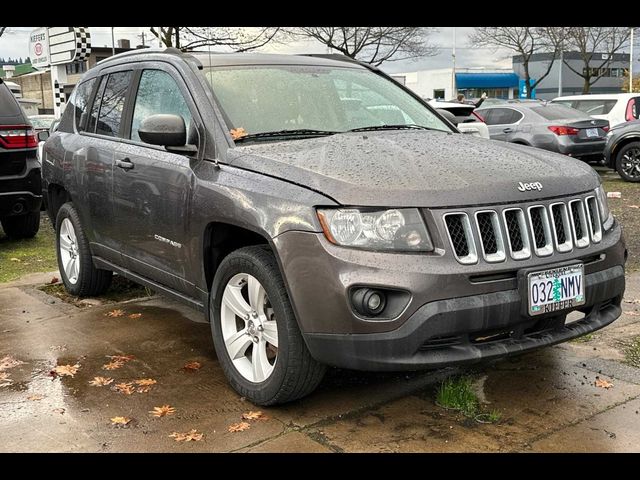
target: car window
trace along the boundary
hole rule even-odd
[[[75,126],[78,131],[85,131],[85,125],[81,125],[82,116],[87,110],[92,91],[96,81],[96,79],[94,78],[79,84],[74,90],[65,109],[69,109],[73,110]]]
[[[486,125],[502,125],[514,123],[522,118],[522,114],[513,109],[507,108],[494,108],[488,110],[492,113],[488,117],[483,114],[483,112],[479,112],[484,116]]]
[[[15,116],[21,115],[22,111],[20,106],[16,100],[13,94],[7,86],[3,83],[4,84],[0,84],[0,116],[14,117]]]
[[[573,108],[564,105],[552,104],[531,108],[532,111],[547,120],[570,119],[585,119],[589,117],[582,112]]]
[[[115,137],[119,135],[121,122],[125,103],[125,99],[132,75],[131,71],[113,73],[109,75],[102,97],[96,128],[96,133],[98,134]]]
[[[181,116],[184,120],[188,133],[192,120],[191,115],[186,101],[175,80],[166,72],[159,70],[144,70],[141,76],[138,88],[135,104],[130,138],[134,140],[140,141],[138,130],[142,121],[149,116],[157,114],[171,114]]]
[[[86,131],[93,133],[95,132],[101,101],[107,81],[108,75],[104,75],[106,76],[101,77],[100,81],[91,110]]]
[[[493,114],[493,110],[492,108],[488,108],[486,109],[477,109],[476,108],[475,113],[481,116],[485,124],[490,125],[492,120]]]
[[[590,99],[588,100],[577,100],[573,102],[572,107],[585,113],[589,115],[601,115],[608,114],[613,108],[618,101],[614,99],[610,100],[594,100]]]

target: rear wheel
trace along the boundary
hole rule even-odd
[[[6,217],[1,220],[2,226],[7,236],[16,239],[31,238],[35,236],[39,230],[40,222],[40,211],[35,212],[31,212],[24,215]]]
[[[623,146],[618,153],[616,159],[616,170],[623,179],[630,182],[640,182],[640,142],[632,142]]]
[[[267,247],[253,246],[240,249],[228,255],[221,264],[216,274],[210,295],[211,325],[216,353],[224,372],[233,388],[244,397],[259,405],[270,405],[288,402],[304,397],[315,389],[323,377],[325,368],[311,357],[298,326],[274,255]]]
[[[59,269],[65,288],[70,294],[78,296],[94,296],[103,293],[110,285],[112,277],[112,271],[99,269],[94,266],[88,240],[82,228],[78,214],[71,203],[66,203],[59,210],[56,221],[56,242],[58,263]]]

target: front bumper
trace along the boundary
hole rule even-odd
[[[412,370],[489,360],[563,342],[599,329],[611,323],[620,316],[622,296],[625,286],[624,270],[620,265],[586,276],[586,296],[590,303],[580,310],[586,314],[583,319],[565,325],[566,313],[539,319],[521,316],[521,298],[517,290],[431,302],[423,306],[416,312],[399,328],[393,331],[375,334],[306,334],[305,339],[313,356],[320,362],[341,367],[362,370],[383,371]]]

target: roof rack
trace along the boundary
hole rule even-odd
[[[116,54],[98,62],[101,64],[105,64],[112,60],[127,57],[155,53],[167,54],[179,56],[186,60],[194,63],[198,69],[202,70],[203,67],[201,62],[195,57],[189,53],[184,52],[177,48],[173,47],[168,47],[166,48],[144,48],[136,49]]]
[[[357,64],[369,69],[379,71],[379,68],[369,63],[361,61],[345,55],[341,54],[333,53],[327,54],[300,54],[301,56],[314,57],[324,58],[333,60],[338,61]]]

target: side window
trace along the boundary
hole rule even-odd
[[[116,137],[119,135],[120,129],[127,91],[131,80],[132,75],[131,71],[111,73],[108,77],[101,102],[96,129],[96,133],[103,135]]]
[[[93,133],[95,133],[98,116],[102,99],[108,76],[106,75],[101,77],[100,81],[91,110],[89,117],[88,126],[86,131]]]
[[[83,116],[87,111],[92,92],[96,82],[95,78],[80,84],[76,89],[75,94],[74,112],[76,131],[81,132],[86,130],[86,114],[83,120]],[[84,120],[84,123],[81,121]]]
[[[141,122],[149,116],[157,114],[171,114],[180,116],[184,119],[188,134],[190,137],[190,127],[192,124],[192,118],[186,101],[176,82],[169,73],[159,70],[144,70],[141,76],[135,103],[131,132],[131,139],[141,141],[138,132]]]
[[[508,119],[507,123],[509,124],[513,124],[521,120],[522,119],[524,115],[522,113],[515,110],[511,110],[510,112],[510,116]]]
[[[504,108],[495,108],[487,124],[492,125],[500,125],[507,124],[511,123],[511,119],[513,118],[512,114],[515,113],[513,110]]]
[[[485,123],[488,125],[493,125],[494,111],[495,109],[491,108],[490,109],[482,110],[477,110],[476,112],[481,115],[484,119]]]

